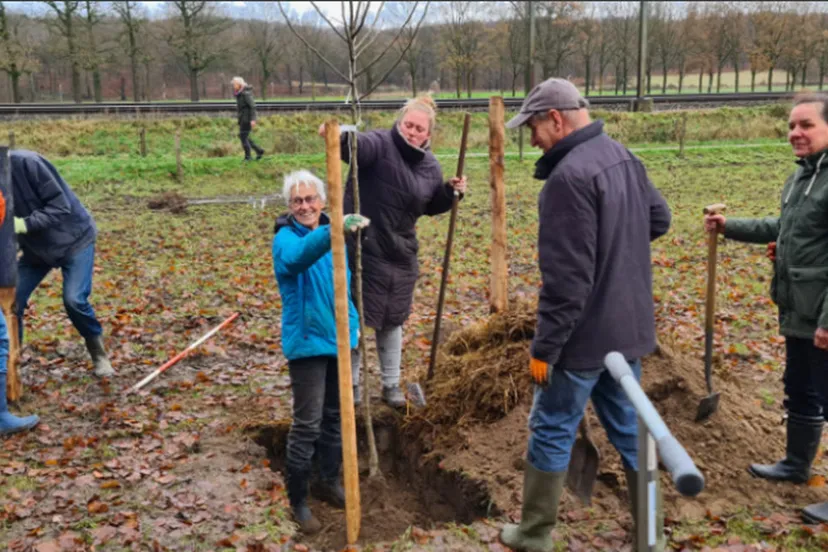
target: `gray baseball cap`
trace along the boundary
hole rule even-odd
[[[559,78],[549,78],[534,87],[523,101],[519,114],[506,123],[506,128],[513,129],[525,124],[533,115],[553,109],[562,110],[571,110],[589,107],[588,101],[582,97],[577,88],[567,80]]]

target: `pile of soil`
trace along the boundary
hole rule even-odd
[[[430,406],[405,421],[406,434],[422,442],[429,458],[436,459],[444,470],[457,470],[485,483],[494,505],[501,511],[518,515],[522,489],[522,460],[528,439],[527,420],[534,390],[528,373],[529,345],[536,321],[534,304],[521,304],[507,314],[495,315],[480,325],[463,329],[451,336],[441,349],[443,357],[426,392]],[[754,478],[745,470],[751,462],[773,462],[784,454],[785,430],[780,409],[766,407],[757,397],[752,378],[714,373],[715,387],[722,394],[718,411],[702,424],[694,421],[699,401],[706,396],[702,359],[675,354],[667,344],[660,344],[657,352],[643,359],[642,386],[674,435],[684,446],[706,478],[705,490],[695,498],[680,497],[666,473],[662,476],[666,513],[673,518],[695,518],[737,510],[741,505],[788,507],[826,499],[828,492],[816,486],[780,484]],[[618,511],[626,511],[625,479],[620,459],[593,414],[593,437],[601,453],[601,465],[592,505],[588,512],[575,498],[566,496],[563,511],[574,518],[616,516]],[[822,458],[814,466],[820,472]]]
[[[188,204],[188,199],[176,191],[168,191],[156,195],[149,199],[147,204],[150,209],[155,210],[167,210],[172,213],[177,214],[185,212]]]

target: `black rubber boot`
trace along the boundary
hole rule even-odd
[[[300,531],[306,535],[312,535],[318,532],[321,528],[321,524],[317,518],[315,518],[307,504],[309,474],[305,471],[298,470],[288,467],[287,472],[287,479],[286,483],[288,496],[292,510],[294,519],[299,526]]]
[[[317,455],[319,462],[319,479],[315,480],[311,485],[311,494],[316,498],[340,509],[345,507],[345,493],[341,483],[339,474],[342,462],[342,449],[338,446],[333,447],[322,445],[317,445]]]
[[[753,476],[776,481],[787,481],[799,484],[807,482],[810,477],[810,469],[816,455],[822,435],[824,422],[822,417],[806,416],[789,412],[787,422],[787,436],[786,457],[782,460],[772,465],[753,464],[747,469]]]
[[[550,533],[557,520],[557,512],[566,477],[566,472],[544,472],[537,469],[527,462],[524,471],[523,500],[520,525],[508,524],[504,526],[500,534],[500,540],[503,544],[516,551],[533,552],[551,552],[556,547]]]
[[[828,502],[824,502],[822,503],[815,504],[805,507],[802,511],[802,517],[805,522],[815,524],[828,523]]]
[[[638,488],[637,484],[638,473],[626,467],[624,468],[630,500],[630,509],[633,521],[632,536],[633,550],[639,550],[637,539],[638,511]],[[658,552],[664,551],[666,547],[666,537],[664,533],[664,517],[663,508],[661,503],[662,499],[661,493],[657,489],[656,496],[657,503],[655,508],[656,514],[656,538],[655,551]]]

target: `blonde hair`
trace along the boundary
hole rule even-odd
[[[311,172],[303,169],[289,173],[284,176],[283,191],[283,197],[286,204],[290,203],[292,190],[297,189],[302,184],[314,187],[321,200],[324,202],[326,199],[326,192],[324,182]]]
[[[424,93],[408,100],[406,102],[400,110],[399,120],[401,121],[408,112],[415,111],[419,111],[427,114],[429,118],[429,132],[433,131],[436,124],[436,104],[430,93]]]
[[[231,84],[233,85],[237,84],[241,86],[241,88],[243,88],[247,86],[247,84],[245,80],[240,76],[236,76],[231,79]]]

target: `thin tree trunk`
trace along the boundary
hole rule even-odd
[[[698,88],[698,92],[700,95],[703,91],[703,83],[704,69],[702,66],[700,69],[699,76]]]
[[[191,69],[189,77],[190,83],[190,87],[191,101],[196,102],[200,101],[199,100],[198,79],[198,75],[197,71]]]
[[[755,92],[755,87],[756,71],[755,69],[751,69],[751,92]]]
[[[102,103],[102,88],[100,71],[96,67],[92,73],[93,87],[95,102],[98,103]]]
[[[717,94],[721,92],[721,73],[722,71],[720,66],[717,71],[716,90]]]
[[[772,64],[768,71],[768,92],[772,91],[773,81],[773,74],[774,68]]]
[[[591,63],[590,56],[587,56],[586,62],[585,73],[585,95],[589,95],[590,88],[591,74]]]
[[[738,60],[738,56],[734,57],[735,85],[735,92],[739,94],[740,84],[740,66]]]
[[[20,74],[14,71],[9,74],[11,83],[12,99],[12,103],[20,103],[21,101],[19,89],[19,78]]]

